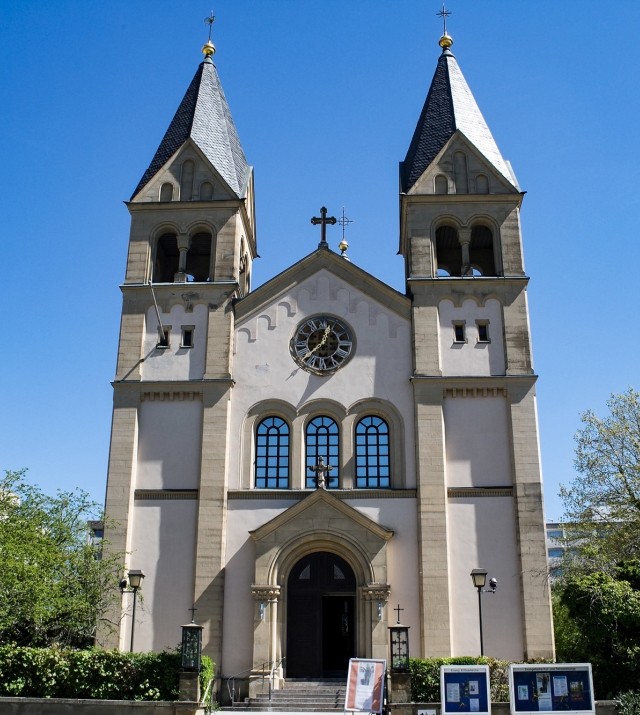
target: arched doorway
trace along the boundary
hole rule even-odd
[[[288,678],[303,677],[340,677],[346,674],[349,659],[355,655],[355,608],[356,580],[353,571],[347,562],[335,554],[327,552],[317,552],[301,558],[292,568],[287,583],[287,635],[286,672]]]

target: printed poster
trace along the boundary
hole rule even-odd
[[[529,699],[529,689],[527,685],[519,685],[518,684],[517,689],[518,700],[525,700],[525,701]]]
[[[469,695],[479,695],[480,692],[479,687],[479,681],[468,681]]]
[[[446,684],[446,696],[447,702],[453,702],[455,703],[460,702],[460,684],[455,682],[450,682]]]
[[[555,697],[559,697],[568,696],[567,676],[557,676],[553,675],[553,689]]]
[[[345,710],[370,713],[381,713],[383,704],[383,696],[384,674],[386,670],[386,661],[369,659],[351,659],[349,665]]]
[[[470,698],[470,712],[479,712],[479,705],[480,701],[479,698]]]
[[[549,673],[537,673],[536,676],[537,698],[539,711],[552,711],[553,709],[551,689],[551,677]]]

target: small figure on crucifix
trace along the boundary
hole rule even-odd
[[[337,219],[334,217],[327,217],[327,209],[323,206],[320,211],[321,217],[315,217],[311,218],[311,223],[314,225],[321,225],[321,240],[317,248],[328,248],[328,244],[326,238],[326,225],[333,225],[337,223]]]
[[[326,489],[325,480],[325,473],[328,477],[329,472],[335,468],[331,465],[324,464],[324,458],[320,455],[318,459],[317,465],[310,467],[310,470],[317,474],[317,488]]]

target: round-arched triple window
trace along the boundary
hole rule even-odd
[[[289,488],[289,426],[283,419],[274,416],[263,419],[257,426],[256,433],[255,482],[255,488],[284,489]]]
[[[389,440],[389,428],[387,422],[378,416],[366,416],[357,423],[356,428],[356,488],[390,488]]]

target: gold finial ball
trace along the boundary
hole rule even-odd
[[[348,242],[344,239],[342,239],[338,246],[342,253],[346,252],[346,251],[348,248]]]
[[[453,39],[445,32],[441,38],[440,39],[438,44],[444,49],[447,49],[452,46],[453,42]]]
[[[206,44],[202,47],[202,52],[206,58],[210,58],[211,57],[215,54],[216,50],[211,40],[208,40]]]

